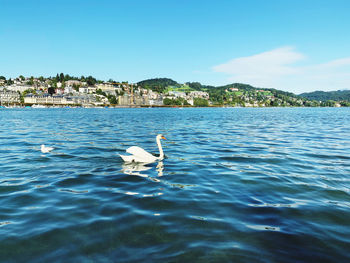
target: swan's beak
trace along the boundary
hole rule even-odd
[[[165,140],[167,139],[163,136],[160,138]]]

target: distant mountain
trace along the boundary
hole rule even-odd
[[[340,90],[336,91],[329,91],[331,92],[318,91],[307,93],[303,93],[298,96],[300,96],[309,99],[309,100],[324,101],[332,100],[337,101],[346,101],[350,102],[350,90]]]

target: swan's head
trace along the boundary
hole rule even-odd
[[[156,138],[156,139],[160,140],[161,139],[167,140],[166,139],[162,134],[158,134]]]
[[[45,145],[43,143],[41,146],[41,149],[45,148]]]

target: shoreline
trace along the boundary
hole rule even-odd
[[[78,106],[62,105],[58,106],[54,105],[46,105],[41,104],[37,105],[28,105],[22,106],[16,105],[12,106],[8,106],[0,105],[0,109],[25,109],[23,108],[32,109],[74,109],[78,108],[91,109],[121,109],[126,108],[130,109],[135,108],[175,108],[179,109],[190,108],[350,108],[345,106],[327,106],[323,107],[319,106],[280,106],[262,107],[256,106],[258,107],[245,106],[247,107],[241,106],[231,106],[217,105],[213,105],[206,107],[187,106],[169,105],[126,105],[121,106],[117,105],[113,106],[108,105],[100,106]]]

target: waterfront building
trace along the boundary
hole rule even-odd
[[[142,94],[143,104],[144,105],[150,105],[149,99],[147,95],[145,93],[143,96]]]
[[[135,105],[149,105],[149,101],[148,96],[144,95],[143,96],[139,95],[135,95],[134,97],[134,101],[133,101]]]
[[[191,99],[187,99],[187,102],[191,105],[193,106],[194,105],[194,101],[193,98],[189,98]]]
[[[118,105],[123,106],[127,106],[132,104],[131,96],[129,94],[125,93],[123,94],[125,95],[119,96],[118,97]]]
[[[1,89],[0,92],[0,104],[19,104],[20,102],[20,94],[18,92],[4,89]]]
[[[150,99],[149,101],[149,105],[152,106],[163,106],[164,104],[163,105],[163,100],[161,99]]]
[[[28,95],[24,97],[24,103],[27,104],[32,104],[51,105],[69,105],[76,104],[74,100],[70,97],[68,97],[60,95],[56,96],[44,95],[39,96],[33,95]]]
[[[91,104],[89,105],[98,103],[97,102],[96,97],[94,95],[86,94],[81,94],[73,96],[68,96],[73,100],[74,104],[81,104],[86,105]]]

